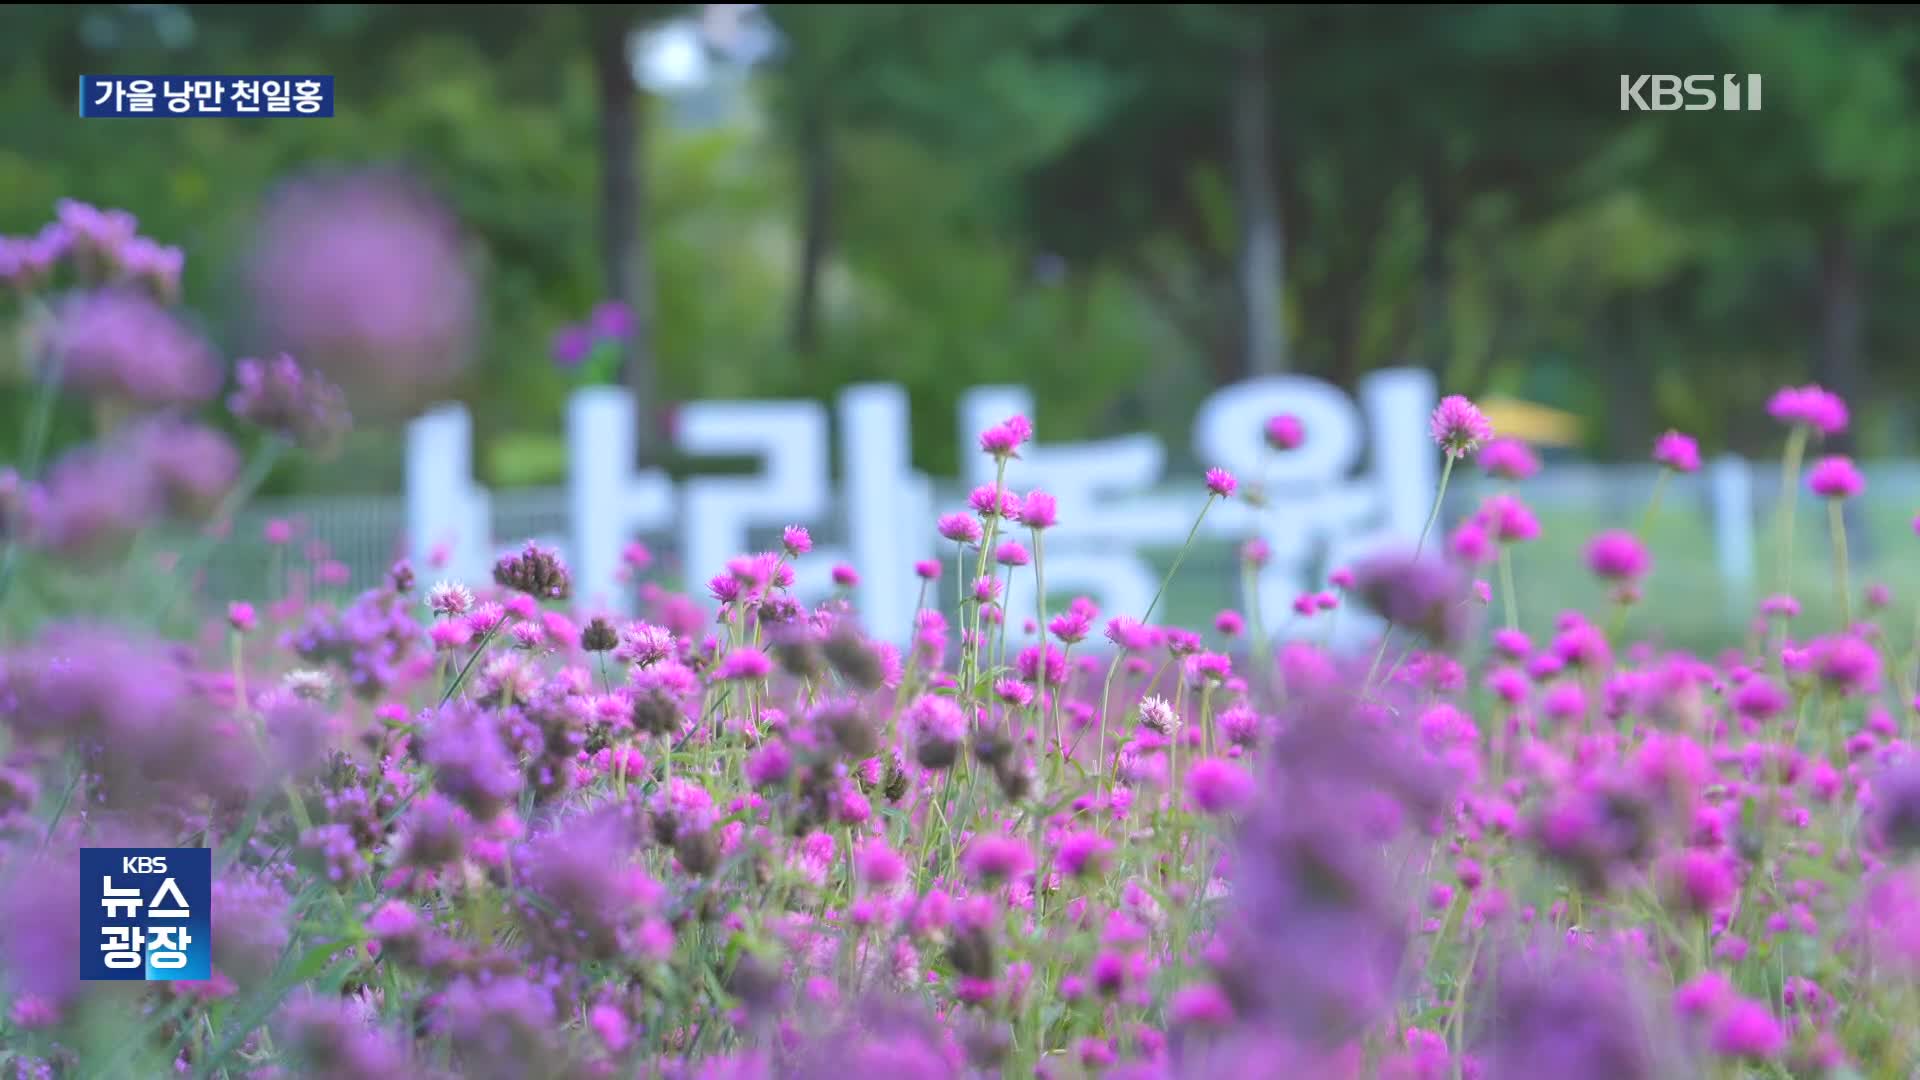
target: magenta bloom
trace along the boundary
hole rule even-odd
[[[1057,520],[1057,504],[1054,496],[1043,491],[1036,490],[1029,493],[1021,504],[1018,516],[1020,520],[1030,528],[1037,531],[1053,527]]]
[[[1653,451],[1653,460],[1679,473],[1693,473],[1699,469],[1701,462],[1697,443],[1693,438],[1671,429],[1656,439]]]
[[[848,564],[842,563],[833,566],[830,571],[831,577],[835,585],[845,588],[851,588],[859,584],[859,576],[855,568]]]
[[[1864,693],[1872,690],[1878,682],[1881,664],[1878,652],[1870,642],[1853,635],[1842,635],[1817,640],[1812,647],[1814,666],[1820,678],[1844,694]]]
[[[1187,778],[1188,793],[1195,807],[1205,814],[1232,813],[1245,807],[1254,795],[1253,778],[1247,771],[1234,763],[1220,758],[1205,758],[1195,762]]]
[[[221,379],[216,355],[204,339],[144,292],[119,288],[78,294],[59,303],[44,342],[46,361],[57,365],[63,387],[143,407],[193,406],[217,394]]]
[[[1765,1003],[1740,998],[1725,1007],[1712,1029],[1712,1047],[1716,1053],[1728,1057],[1765,1060],[1776,1056],[1786,1045],[1786,1033]]]
[[[1004,566],[1015,567],[1028,565],[1031,560],[1030,555],[1026,548],[1016,541],[1009,540],[1002,543],[995,549],[994,558],[997,563]]]
[[[1032,437],[1032,424],[1023,416],[1016,415],[986,430],[979,438],[979,444],[982,451],[997,458],[1015,457],[1018,448]]]
[[[1493,436],[1493,427],[1476,405],[1463,396],[1453,395],[1443,399],[1432,413],[1430,424],[1430,432],[1435,441],[1450,458],[1469,457]]]
[[[1205,476],[1205,482],[1210,494],[1223,498],[1230,498],[1237,489],[1237,480],[1231,473],[1224,469],[1215,467],[1208,469]]]
[[[782,544],[788,555],[795,557],[805,554],[812,550],[812,541],[809,531],[801,526],[788,526],[783,529]]]
[[[938,520],[937,528],[942,538],[963,544],[974,544],[979,542],[982,536],[982,530],[977,520],[967,513],[952,513],[944,515]]]
[[[1304,441],[1304,428],[1299,418],[1291,414],[1281,414],[1269,418],[1264,425],[1264,435],[1268,446],[1275,450],[1284,451],[1298,448]]]
[[[254,312],[267,339],[314,365],[364,410],[400,414],[432,399],[459,375],[473,357],[481,303],[481,287],[470,266],[462,226],[442,203],[411,180],[386,171],[305,177],[280,189],[268,200],[245,271]]]
[[[1850,459],[1843,455],[1830,455],[1819,460],[1810,471],[1808,481],[1810,489],[1817,494],[1829,498],[1848,498],[1861,494],[1865,486],[1864,479]]]
[[[592,334],[602,340],[623,341],[632,336],[635,321],[631,307],[622,300],[608,300],[596,305],[588,319]]]
[[[1054,861],[1059,870],[1069,876],[1078,877],[1087,872],[1101,870],[1113,848],[1113,842],[1093,831],[1075,831],[1066,834],[1060,838]]]
[[[1593,573],[1606,580],[1618,582],[1630,582],[1644,577],[1651,569],[1651,560],[1643,544],[1631,533],[1621,530],[1611,530],[1598,535],[1589,545],[1586,553],[1589,566]]]
[[[1032,857],[1027,845],[1019,839],[1002,835],[977,836],[970,845],[963,861],[971,874],[985,882],[994,882],[1023,873],[1032,866]]]
[[[1706,915],[1718,911],[1730,901],[1738,890],[1738,883],[1733,866],[1721,854],[1697,848],[1689,848],[1669,856],[1660,866],[1660,878],[1667,897],[1683,909],[1697,915]]]
[[[1527,479],[1538,473],[1541,465],[1537,456],[1525,441],[1513,438],[1500,438],[1488,443],[1480,455],[1480,464],[1486,474],[1497,478],[1516,481]]]
[[[731,651],[714,670],[714,677],[722,681],[753,680],[766,678],[772,672],[772,660],[759,649],[744,646]]]
[[[1785,387],[1775,393],[1767,406],[1769,415],[1782,422],[1811,427],[1829,436],[1843,433],[1848,428],[1849,418],[1847,406],[1839,396],[1813,384],[1802,387]]]
[[[561,367],[572,368],[584,361],[593,348],[594,338],[587,327],[576,325],[570,325],[556,332],[552,340],[551,351],[553,361]]]

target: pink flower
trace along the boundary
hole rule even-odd
[[[942,566],[939,561],[930,559],[917,561],[914,566],[915,574],[924,581],[936,581],[941,577]]]
[[[1672,429],[1656,439],[1653,451],[1653,460],[1679,473],[1694,473],[1700,468],[1700,458],[1697,443],[1693,438]]]
[[[266,523],[263,532],[264,539],[267,543],[278,546],[290,543],[294,534],[294,528],[291,522],[284,519],[272,519]]]
[[[965,865],[973,876],[989,883],[1019,875],[1030,868],[1032,861],[1031,852],[1023,841],[1003,835],[984,835],[974,838],[964,858]]]
[[[234,602],[228,606],[228,622],[233,629],[243,633],[251,631],[256,626],[256,617],[255,610],[252,604],[244,602]]]
[[[982,529],[976,518],[964,513],[952,513],[941,516],[937,525],[940,535],[945,539],[963,544],[971,544],[978,543],[982,536]]]
[[[1299,418],[1291,414],[1281,414],[1269,418],[1264,425],[1264,435],[1268,446],[1275,450],[1283,451],[1295,449],[1304,442],[1304,428]]]
[[[740,647],[729,653],[714,670],[714,677],[720,681],[755,680],[766,678],[772,672],[772,661],[763,651],[751,647]]]
[[[881,889],[889,888],[902,880],[905,875],[906,865],[904,860],[889,847],[884,839],[876,838],[861,844],[856,848],[855,859],[860,877],[869,886]]]
[[[1651,568],[1651,560],[1643,544],[1631,533],[1621,530],[1611,530],[1600,534],[1589,544],[1586,554],[1590,570],[1601,578],[1617,582],[1633,581],[1645,576]]]
[[[1224,469],[1215,467],[1208,469],[1205,475],[1206,487],[1212,495],[1222,498],[1230,498],[1237,489],[1237,480],[1231,473]]]
[[[1020,520],[1030,528],[1038,531],[1053,527],[1057,520],[1057,506],[1055,497],[1043,491],[1036,490],[1029,493],[1021,504],[1018,515]]]
[[[1842,433],[1848,428],[1849,418],[1847,406],[1840,397],[1814,384],[1802,387],[1785,387],[1775,393],[1766,408],[1772,417],[1783,422],[1811,427],[1829,436]]]
[[[1464,396],[1452,395],[1442,400],[1431,415],[1430,432],[1435,441],[1449,457],[1456,458],[1470,456],[1493,435],[1492,425],[1475,405]]]
[[[1187,778],[1188,793],[1195,807],[1205,814],[1231,813],[1245,807],[1254,793],[1253,779],[1247,771],[1234,763],[1220,758],[1205,758],[1195,762]]]
[[[1488,443],[1480,455],[1480,464],[1486,474],[1497,478],[1516,481],[1528,479],[1539,472],[1540,460],[1525,442],[1514,438],[1501,438]]]
[[[1217,632],[1227,637],[1238,637],[1244,630],[1244,620],[1238,612],[1229,609],[1220,611],[1215,619],[1214,625]]]
[[[1024,416],[1016,415],[982,432],[979,441],[981,451],[1000,459],[1016,456],[1017,448],[1032,437],[1032,425]]]
[[[1739,999],[1724,1008],[1714,1027],[1711,1040],[1714,1051],[1722,1056],[1753,1059],[1768,1059],[1777,1055],[1786,1045],[1785,1032],[1766,1004],[1748,999]]]
[[[1810,471],[1808,481],[1810,489],[1817,494],[1829,498],[1847,498],[1861,494],[1865,486],[1864,479],[1849,458],[1843,455],[1830,455],[1819,460]]]
[[[1537,538],[1541,532],[1538,520],[1524,502],[1515,496],[1502,494],[1489,497],[1483,503],[1475,518],[1481,521],[1497,540],[1504,544],[1526,542]]]
[[[1009,540],[1000,544],[995,550],[994,557],[996,562],[1003,566],[1014,567],[1027,566],[1031,560],[1030,554],[1025,547],[1016,541]]]
[[[856,570],[850,564],[840,563],[831,568],[831,576],[835,585],[844,588],[851,588],[857,585],[860,579]]]
[[[783,547],[789,556],[797,557],[807,553],[812,549],[812,540],[809,532],[805,527],[797,526],[788,526],[783,530],[782,539]]]

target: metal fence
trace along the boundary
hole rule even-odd
[[[1790,550],[1776,528],[1781,492],[1779,463],[1724,458],[1691,476],[1662,476],[1657,466],[1560,463],[1511,488],[1535,510],[1543,525],[1542,540],[1516,552],[1523,614],[1542,624],[1561,608],[1590,606],[1603,598],[1579,561],[1585,543],[1601,529],[1625,528],[1640,532],[1653,548],[1656,566],[1645,603],[1647,621],[1683,641],[1717,640],[1740,627],[1756,601],[1788,580],[1812,610],[1831,596],[1832,531],[1823,501],[1800,489]],[[262,595],[278,571],[290,582],[306,574],[309,550],[317,541],[327,558],[345,566],[351,591],[371,584],[408,550],[403,494],[263,499],[244,512],[209,570],[206,595],[213,601]],[[1888,460],[1866,464],[1867,494],[1847,504],[1844,522],[1855,589],[1870,581],[1885,582],[1899,592],[1920,587],[1920,570],[1903,554],[1913,538],[1913,512],[1920,504],[1920,462]],[[1168,615],[1171,620],[1210,621],[1216,610],[1243,605],[1236,546],[1203,536],[1183,564]],[[565,548],[569,525],[568,494],[562,487],[494,491],[491,500],[492,535],[505,545],[532,537]],[[657,556],[653,577],[672,588],[694,588],[721,567],[682,567],[675,529],[635,535]],[[1457,524],[1500,485],[1475,475],[1455,482],[1442,513],[1443,529]],[[293,521],[299,533],[290,550],[275,549],[262,534],[274,518]],[[841,541],[837,512],[808,525],[823,547]],[[954,483],[936,485],[936,506],[960,508],[966,494]],[[1141,553],[1163,567],[1174,552],[1147,550]],[[754,539],[767,548],[777,543],[776,531]],[[1660,488],[1658,508],[1649,513],[1656,486]]]

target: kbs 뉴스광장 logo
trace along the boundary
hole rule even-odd
[[[81,909],[80,978],[85,981],[205,980],[210,978],[211,850],[206,848],[82,848],[80,853]]]

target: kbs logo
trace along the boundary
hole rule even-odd
[[[1718,109],[1724,111],[1760,111],[1762,107],[1762,77],[1756,73],[1744,76],[1728,74],[1720,76],[1706,75],[1681,76],[1661,75],[1620,75],[1620,110],[1625,111],[1701,111]]]
[[[80,978],[85,981],[119,981],[205,980],[210,978],[211,849],[176,849],[81,848],[81,909]]]

